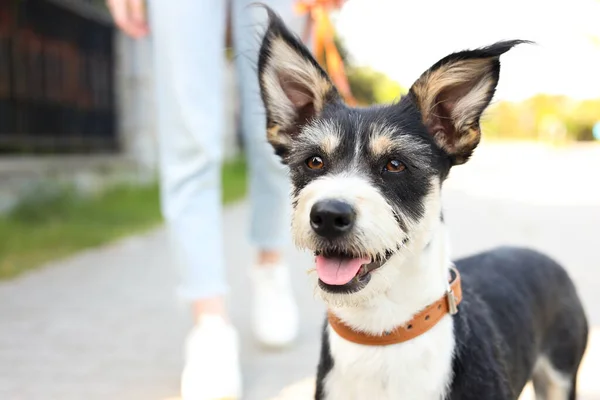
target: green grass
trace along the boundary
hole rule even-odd
[[[125,185],[115,186],[93,196],[83,197],[68,188],[57,189],[51,194],[35,193],[28,197],[9,213],[0,217],[0,279],[12,278],[25,271],[84,249],[101,245],[123,237],[155,227],[162,221],[159,205],[159,189],[157,184],[145,186]],[[246,169],[244,161],[240,159],[224,165],[222,177],[223,183],[223,202],[228,203],[244,198],[246,189]]]

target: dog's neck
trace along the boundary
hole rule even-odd
[[[448,288],[449,269],[451,262],[447,232],[443,222],[438,220],[428,235],[419,242],[414,243],[402,253],[390,259],[382,268],[395,268],[400,272],[388,291],[356,307],[332,307],[331,310],[350,327],[373,334],[379,334],[405,324],[412,319],[415,314],[444,295]]]

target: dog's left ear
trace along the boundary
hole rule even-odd
[[[302,127],[312,119],[320,114],[327,103],[340,101],[340,96],[326,73],[298,38],[289,31],[281,19],[268,7],[264,7],[269,15],[269,24],[265,34],[259,54],[258,71],[262,99],[265,106],[267,117],[267,139],[278,155],[283,156],[288,152],[291,140],[301,132]]]
[[[492,99],[498,82],[500,69],[500,56],[516,45],[526,41],[504,41],[485,48],[451,54],[439,61],[423,74],[413,85],[410,90],[421,113],[422,120],[435,141],[450,157],[454,165],[466,162],[479,142],[481,136],[479,123],[481,115]]]

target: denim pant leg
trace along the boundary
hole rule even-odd
[[[158,137],[159,147],[162,211],[166,221],[171,242],[182,270],[180,294],[185,300],[194,300],[224,294],[227,289],[223,256],[221,186],[222,136],[224,112],[223,88],[225,15],[226,3],[222,0],[151,0],[149,4],[151,29],[154,42],[156,97],[158,109]]]
[[[247,159],[249,167],[249,186],[251,209],[250,240],[256,247],[266,250],[278,250],[286,246],[290,239],[290,185],[286,170],[266,140],[266,120],[258,82],[257,69],[258,53],[267,20],[265,10],[251,5],[255,0],[233,0],[233,36],[237,77],[240,96],[242,100],[241,121]],[[305,17],[294,14],[294,0],[267,0],[262,2],[273,8],[296,33],[301,34],[304,27]]]

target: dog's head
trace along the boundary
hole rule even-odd
[[[480,116],[491,100],[498,82],[500,67],[499,56],[521,41],[500,42],[485,48],[452,54],[437,62],[414,83],[408,94],[395,104],[366,108],[351,108],[346,106],[326,73],[301,43],[269,9],[270,20],[259,55],[259,75],[261,91],[267,114],[268,140],[290,170],[293,187],[293,206],[292,231],[296,245],[315,252],[320,295],[328,302],[357,303],[386,291],[405,271],[401,271],[402,259],[422,250],[429,240],[433,229],[441,218],[440,189],[452,166],[466,162],[480,140]],[[401,262],[386,263],[393,258]]]

